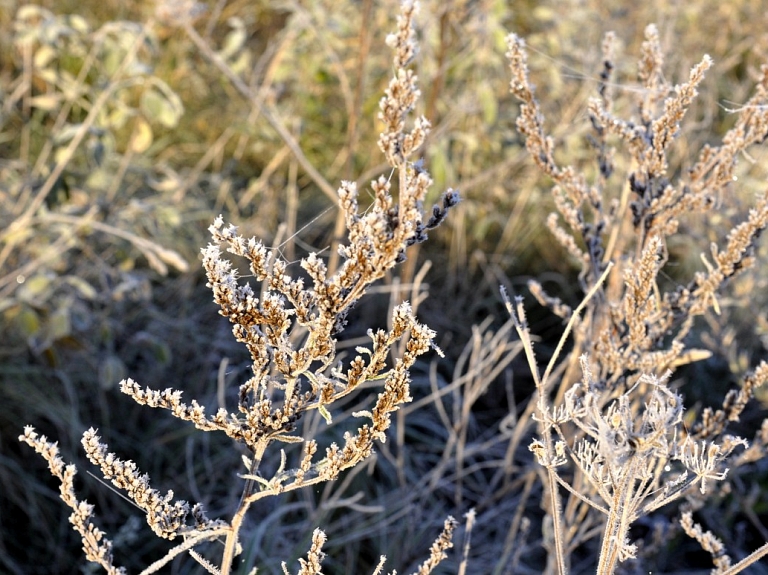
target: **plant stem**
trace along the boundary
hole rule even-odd
[[[627,469],[622,470],[622,478],[616,487],[604,533],[596,575],[611,575],[615,569],[631,523],[632,508],[631,501],[633,494],[633,485],[637,477],[639,457],[631,457],[627,465]]]
[[[247,478],[238,507],[232,519],[225,543],[225,548],[221,565],[221,575],[230,575],[232,566],[238,541],[238,535],[247,511],[251,504],[251,500],[250,496],[253,489],[254,480]],[[268,444],[269,444],[269,439],[261,439],[256,445],[250,470],[251,475],[255,474]]]

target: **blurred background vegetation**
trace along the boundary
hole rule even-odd
[[[237,457],[226,440],[195,432],[166,414],[133,405],[116,387],[127,376],[153,388],[173,387],[213,407],[249,373],[248,357],[213,304],[199,264],[199,249],[209,241],[206,229],[218,213],[295,261],[313,250],[332,259],[341,230],[332,192],[343,178],[363,185],[388,169],[376,145],[378,102],[392,71],[385,39],[398,11],[394,0],[211,0],[205,4],[137,2],[61,0],[31,4],[0,0],[0,516],[0,573],[71,573],[85,562],[44,463],[16,440],[26,423],[59,440],[65,459],[79,463],[81,493],[96,504],[100,525],[115,537],[117,562],[135,571],[161,554],[165,543],[155,540],[132,507],[86,474],[78,437],[93,425],[121,456],[134,459],[158,488],[207,505],[211,516],[226,515],[238,498]],[[541,514],[535,497],[520,505],[522,485],[504,448],[515,405],[526,399],[530,384],[497,294],[501,283],[523,292],[526,279],[537,276],[549,291],[573,305],[581,299],[574,266],[542,225],[552,208],[548,185],[527,156],[513,124],[518,108],[509,93],[504,37],[511,30],[528,40],[533,79],[563,160],[588,165],[586,106],[602,68],[600,45],[605,32],[614,30],[619,40],[613,89],[622,112],[632,114],[636,60],[646,24],[657,23],[665,50],[667,78],[680,82],[705,52],[716,61],[679,139],[673,173],[683,171],[704,143],[714,143],[736,120],[732,111],[750,96],[761,64],[768,61],[768,11],[762,0],[667,2],[423,0],[420,20],[421,50],[417,63],[423,94],[420,110],[434,123],[424,160],[435,180],[432,201],[448,186],[461,189],[463,201],[439,230],[351,316],[342,347],[383,321],[391,299],[420,298],[419,318],[435,329],[448,358],[425,365],[415,375],[416,404],[401,413],[393,440],[380,448],[377,461],[316,492],[287,497],[264,505],[250,527],[244,562],[270,574],[306,551],[313,527],[320,525],[329,533],[327,573],[369,572],[381,553],[390,556],[389,568],[411,569],[424,554],[446,515],[478,508],[471,572],[505,572],[517,553],[537,554],[535,527],[528,541],[509,541],[510,523]],[[697,335],[714,356],[691,369],[692,388],[683,390],[692,407],[715,405],[740,374],[766,355],[768,344],[767,265],[737,281],[721,302],[722,315],[703,318]],[[768,177],[765,147],[745,157],[732,192],[712,219],[686,222],[672,245],[671,283],[703,267],[698,255],[742,218]],[[768,475],[764,466],[718,520],[730,530],[728,544],[749,550],[768,538]],[[533,329],[546,343],[559,337],[563,322],[531,307]],[[657,556],[655,572],[679,572],[681,555]],[[196,564],[179,559],[171,572],[192,573]],[[326,434],[341,435],[344,418]],[[747,424],[761,421],[757,406]]]

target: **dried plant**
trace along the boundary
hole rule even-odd
[[[162,409],[202,431],[220,431],[244,449],[240,500],[226,519],[210,519],[202,505],[178,499],[131,462],[113,453],[93,428],[82,434],[82,445],[90,462],[143,512],[154,534],[177,544],[142,573],[156,572],[186,554],[208,573],[231,574],[247,542],[246,517],[265,499],[333,481],[348,469],[345,486],[379,445],[383,465],[391,463],[400,489],[377,500],[384,505],[402,496],[380,523],[396,523],[407,504],[423,498],[443,507],[418,528],[443,527],[423,563],[414,562],[416,575],[431,573],[447,558],[458,523],[441,510],[469,507],[458,573],[565,573],[585,569],[576,558],[588,554],[589,568],[606,575],[623,569],[622,563],[652,557],[661,543],[631,530],[651,516],[667,515],[669,531],[686,535],[713,557],[713,573],[738,573],[768,554],[768,543],[739,560],[718,528],[693,516],[706,502],[727,495],[742,468],[764,458],[768,447],[768,419],[750,442],[730,432],[729,425],[742,420],[747,405],[768,378],[768,362],[756,363],[719,405],[685,412],[685,368],[712,353],[696,340],[700,327],[695,318],[726,310],[725,289],[733,278],[754,265],[758,239],[768,223],[768,191],[760,196],[747,216],[701,258],[703,268],[671,289],[663,277],[667,263],[676,258],[669,239],[685,229],[689,214],[711,215],[735,187],[737,159],[768,136],[768,65],[720,146],[705,146],[684,173],[678,173],[673,159],[682,125],[713,62],[706,55],[676,87],[667,82],[658,31],[649,25],[640,53],[634,118],[619,117],[613,87],[615,36],[606,35],[597,94],[586,107],[595,166],[567,163],[550,133],[530,80],[525,42],[514,34],[507,39],[512,94],[522,102],[517,125],[531,158],[552,182],[555,211],[544,222],[558,244],[578,266],[583,300],[573,307],[532,279],[528,286],[535,299],[567,324],[543,370],[537,360],[522,298],[503,296],[512,320],[493,333],[491,317],[478,326],[446,379],[434,363],[428,378],[431,394],[411,404],[411,371],[418,359],[435,347],[435,332],[415,318],[417,288],[410,304],[394,296],[389,329],[371,330],[348,358],[336,338],[346,328],[348,314],[375,282],[389,275],[460,200],[450,189],[425,218],[422,205],[433,180],[419,158],[432,127],[425,117],[410,118],[421,96],[414,70],[416,1],[402,1],[397,31],[385,41],[394,50],[393,75],[378,108],[382,131],[377,140],[387,167],[372,170],[371,203],[359,201],[358,184],[344,180],[336,191],[312,163],[269,101],[271,90],[241,72],[248,61],[232,19],[232,49],[216,50],[196,28],[205,7],[193,0],[166,0],[135,42],[136,51],[156,23],[182,30],[202,55],[276,132],[284,149],[265,173],[289,156],[318,189],[340,203],[336,232],[347,231],[327,259],[313,252],[297,263],[256,238],[244,237],[220,215],[209,228],[213,243],[201,250],[203,267],[216,304],[250,354],[251,372],[236,394],[236,405],[213,410],[175,388],[154,389],[125,378],[119,388],[139,404]],[[76,498],[73,465],[66,465],[56,445],[27,425],[20,439],[43,457],[60,483],[60,498],[73,510],[69,520],[81,538],[85,557],[111,573],[126,573],[113,558],[113,543],[95,523],[92,505]],[[481,29],[489,15],[460,1],[441,13],[437,79],[427,105],[432,111],[451,61],[447,60],[449,28],[470,12]],[[477,414],[491,384],[504,375],[510,410],[485,430]],[[313,422],[338,423],[351,398],[360,404],[343,439],[324,448],[306,428]],[[321,574],[329,543],[324,530],[306,528],[309,547],[293,573]],[[420,423],[434,442],[423,450],[404,455],[405,419],[424,406],[433,412]],[[512,362],[523,350],[536,385],[529,403],[516,405]],[[491,124],[498,114],[487,84],[474,94]],[[179,263],[172,253],[143,245],[151,265]],[[342,74],[340,82],[350,114],[363,103]],[[83,124],[76,140],[85,137],[89,121],[108,100],[105,95]],[[398,422],[395,448],[384,445],[394,417]],[[389,533],[387,525],[368,526],[349,536],[362,538],[361,531]],[[24,216],[36,211],[46,194],[39,192]],[[174,197],[182,198],[195,178],[189,176]],[[530,499],[541,495],[541,510],[531,513]],[[294,12],[307,19],[312,11],[296,3]],[[356,142],[356,117],[350,117],[350,138]],[[242,207],[257,192],[249,191],[235,203]],[[65,222],[67,216],[52,214],[42,220]],[[497,176],[489,169],[474,184]],[[384,573],[383,555],[372,573]],[[273,571],[292,573],[286,561]],[[226,253],[246,263],[245,273]]]
[[[175,499],[173,492],[161,493],[150,487],[149,478],[131,461],[124,461],[109,450],[93,428],[84,433],[82,443],[89,460],[146,513],[147,522],[158,537],[184,541],[144,572],[152,573],[186,550],[210,573],[230,574],[239,549],[241,528],[248,509],[260,499],[332,480],[371,456],[375,441],[385,441],[392,414],[411,399],[409,370],[419,356],[435,348],[433,331],[417,321],[407,301],[395,307],[389,330],[369,330],[370,347],[357,346],[357,355],[345,365],[336,359],[336,335],[345,329],[347,314],[371,285],[404,259],[407,247],[427,240],[427,232],[439,225],[459,199],[456,191],[448,190],[425,222],[421,207],[432,180],[420,161],[413,160],[429,133],[430,125],[424,116],[415,119],[411,128],[406,125],[420,95],[415,74],[409,67],[417,51],[414,28],[417,3],[403,1],[397,31],[386,39],[393,51],[395,75],[380,102],[379,118],[385,125],[378,144],[398,179],[397,200],[393,198],[391,181],[383,176],[372,182],[373,203],[361,213],[355,183],[343,181],[337,193],[348,233],[348,243],[338,249],[344,263],[333,273],[315,252],[299,263],[305,275],[289,276],[289,263],[254,238],[243,238],[219,216],[209,230],[215,243],[202,250],[203,264],[216,303],[233,325],[233,335],[249,349],[253,376],[240,386],[236,411],[220,408],[212,415],[198,401],[183,402],[181,390],[144,388],[131,379],[122,381],[119,389],[140,404],[163,409],[203,431],[219,431],[247,447],[250,455],[245,458],[244,486],[240,503],[229,521],[208,519],[201,505]],[[62,499],[76,511],[70,521],[82,536],[86,557],[113,573],[123,572],[112,564],[111,544],[91,522],[91,506],[76,499],[72,486],[73,466],[64,466],[56,447],[28,426],[21,438],[46,459],[53,473],[62,481]],[[330,424],[335,403],[359,389],[365,382],[384,381],[370,409],[357,412],[358,430],[345,433],[343,445],[332,444],[319,457],[317,442],[294,434],[299,420],[310,410],[318,410]],[[261,476],[259,466],[267,449],[275,443],[303,443],[301,460],[297,468],[286,468],[285,453],[278,471],[268,479]],[[300,574],[320,573],[325,535],[317,529],[306,560],[301,560]],[[455,523],[451,518],[419,573],[429,573],[445,555]],[[247,260],[252,277],[262,285],[260,293],[250,283],[243,283],[234,265],[224,257],[220,247]],[[218,567],[192,549],[199,543],[225,538]],[[389,366],[388,360],[397,343],[402,351]]]
[[[545,537],[550,572],[566,573],[573,550],[599,533],[602,538],[597,573],[614,573],[618,562],[637,557],[638,547],[631,541],[629,529],[640,518],[684,497],[690,503],[711,495],[712,483],[725,481],[729,469],[743,462],[735,448],[748,448],[747,440],[724,433],[728,422],[737,420],[755,389],[768,379],[768,365],[764,362],[744,378],[741,390],[729,392],[721,410],[706,409],[690,431],[684,424],[683,398],[669,383],[675,369],[709,355],[706,350],[688,349],[695,318],[711,309],[719,312],[718,295],[733,276],[753,265],[756,242],[768,223],[768,191],[760,197],[745,221],[732,229],[722,247],[712,243],[710,262],[702,255],[706,270],[696,273],[688,284],[662,293],[658,276],[668,259],[667,238],[676,233],[685,214],[710,212],[733,183],[737,159],[744,150],[768,137],[768,66],[764,66],[756,91],[719,147],[706,146],[688,172],[674,179],[667,159],[699,85],[712,62],[706,55],[691,71],[687,81],[673,87],[664,80],[662,55],[656,27],[648,26],[638,69],[640,87],[636,118],[627,121],[614,115],[608,81],[614,66],[611,58],[612,34],[604,41],[604,63],[598,95],[587,105],[598,166],[591,181],[579,167],[557,163],[554,140],[545,133],[544,118],[530,82],[524,41],[513,34],[508,40],[512,92],[522,103],[517,128],[525,136],[528,153],[555,184],[552,190],[557,210],[546,221],[555,238],[581,266],[580,281],[587,295],[574,311],[531,281],[531,290],[540,302],[569,323],[542,376],[539,372],[521,298],[506,302],[522,341],[537,386],[534,417],[538,423],[538,435],[529,446],[542,470],[552,530]],[[692,526],[691,514],[683,515],[683,527],[714,555],[717,573],[735,573],[767,552],[764,546],[736,568],[730,566],[717,539]],[[616,177],[618,145],[629,155],[626,175]],[[558,356],[571,332],[573,347],[561,362]],[[766,456],[763,444],[758,441],[749,461]]]

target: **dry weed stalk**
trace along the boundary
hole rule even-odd
[[[336,335],[345,328],[347,313],[373,283],[404,259],[406,247],[425,241],[428,231],[443,222],[448,209],[458,202],[458,194],[450,189],[424,222],[421,206],[432,180],[419,161],[412,161],[431,128],[426,118],[418,116],[409,130],[405,124],[420,95],[415,73],[408,67],[416,53],[414,19],[418,4],[403,1],[397,31],[386,39],[394,51],[395,75],[380,103],[380,118],[385,126],[378,143],[399,180],[397,202],[393,197],[389,179],[382,177],[372,183],[374,203],[361,213],[357,201],[358,192],[353,182],[342,182],[337,194],[348,232],[348,244],[338,248],[344,264],[331,276],[324,262],[313,252],[299,264],[310,281],[288,275],[289,264],[254,238],[245,238],[219,217],[209,229],[215,242],[202,250],[203,264],[220,313],[232,322],[235,338],[246,346],[251,354],[253,376],[240,387],[236,412],[222,408],[210,415],[198,401],[182,402],[182,391],[145,389],[130,378],[121,382],[120,390],[140,404],[163,409],[203,431],[220,431],[249,448],[242,498],[229,523],[207,519],[201,506],[174,499],[173,491],[163,495],[149,486],[149,476],[141,473],[133,462],[121,460],[103,444],[93,428],[85,432],[82,442],[90,461],[101,468],[102,474],[146,512],[148,524],[158,536],[169,539],[184,538],[184,542],[144,572],[154,572],[180,552],[188,550],[208,572],[229,574],[240,547],[238,537],[248,507],[262,498],[334,479],[344,470],[353,467],[371,455],[375,441],[385,441],[391,414],[410,401],[409,370],[419,356],[433,348],[434,331],[417,321],[407,301],[394,308],[391,330],[369,330],[370,347],[357,347],[357,354],[345,367],[336,360]],[[332,404],[356,390],[365,382],[383,379],[383,387],[369,411],[355,413],[361,422],[357,431],[344,434],[344,445],[331,444],[319,458],[317,443],[293,434],[298,420],[309,410],[317,409],[330,423]],[[87,558],[99,563],[112,573],[122,572],[112,565],[111,544],[90,522],[91,507],[76,500],[72,488],[73,466],[64,466],[56,447],[28,427],[20,438],[41,453],[62,483],[62,499],[76,511],[71,521],[82,535]],[[259,465],[268,447],[275,443],[304,443],[299,467],[286,469],[285,453],[279,469],[269,480],[259,475]],[[301,560],[300,574],[320,573],[325,534],[317,529],[306,560]],[[429,573],[443,557],[456,522],[450,518],[419,573]],[[223,537],[227,537],[219,568],[190,549],[196,544]],[[261,293],[241,280],[231,262],[223,257],[220,247],[248,261],[251,275],[263,285]],[[403,353],[388,367],[389,351],[401,340]]]
[[[597,533],[603,533],[597,573],[613,573],[618,562],[637,556],[637,547],[629,540],[629,528],[637,519],[681,497],[703,498],[711,481],[724,481],[728,468],[765,455],[764,442],[755,441],[759,452],[742,459],[732,454],[736,447],[748,445],[744,439],[724,434],[727,421],[736,421],[757,387],[768,381],[768,364],[763,363],[745,378],[741,390],[728,393],[721,410],[707,409],[690,433],[684,427],[682,397],[667,385],[674,368],[707,356],[707,351],[687,349],[686,336],[691,332],[694,317],[718,306],[717,295],[734,275],[753,265],[755,244],[768,223],[768,193],[762,194],[746,219],[729,233],[724,246],[711,245],[711,261],[688,284],[662,294],[656,280],[667,259],[666,238],[675,232],[684,213],[710,211],[733,181],[738,157],[747,147],[768,137],[768,66],[764,66],[756,91],[719,147],[705,147],[688,173],[674,179],[669,173],[668,155],[711,60],[707,55],[692,69],[686,82],[673,87],[662,76],[663,62],[656,27],[648,26],[637,75],[642,85],[635,120],[625,120],[612,115],[612,99],[605,86],[614,67],[610,57],[612,34],[606,38],[599,96],[587,105],[598,167],[591,181],[579,167],[559,164],[529,77],[524,41],[513,34],[508,40],[512,92],[522,103],[517,126],[533,159],[555,183],[552,191],[557,211],[546,221],[556,240],[581,264],[581,283],[587,295],[574,312],[533,282],[530,289],[539,301],[570,322],[544,374],[540,377],[521,300],[506,302],[523,343],[537,386],[536,417],[539,435],[529,447],[543,468],[552,530],[545,544],[549,551],[549,571],[566,572],[571,551]],[[614,176],[616,152],[608,137],[622,144],[631,162],[623,180]],[[712,538],[692,529],[690,515],[682,523],[708,550],[721,555]],[[573,350],[558,364],[558,355],[572,330]],[[723,558],[716,563],[717,572],[733,572]],[[763,547],[751,556],[750,563],[767,552]]]

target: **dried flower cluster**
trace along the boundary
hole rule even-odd
[[[567,570],[567,552],[601,531],[602,543],[597,573],[613,573],[618,562],[637,556],[637,547],[629,540],[629,528],[637,519],[685,495],[689,499],[696,484],[702,497],[712,481],[724,481],[728,467],[743,462],[732,453],[737,446],[749,447],[744,439],[724,434],[727,422],[737,420],[756,388],[768,381],[768,365],[764,362],[744,378],[741,389],[729,392],[721,410],[706,409],[691,431],[684,427],[682,397],[667,385],[675,367],[709,356],[706,350],[686,349],[694,317],[718,308],[717,295],[735,274],[753,265],[755,244],[768,223],[768,192],[760,197],[745,221],[731,230],[723,247],[711,245],[711,263],[702,257],[707,270],[696,273],[688,284],[662,294],[656,280],[667,259],[666,237],[676,232],[683,214],[710,211],[733,181],[738,157],[747,147],[768,137],[768,66],[764,66],[756,91],[719,147],[705,147],[690,170],[674,182],[668,171],[668,155],[711,60],[707,55],[692,69],[686,82],[672,87],[662,73],[663,60],[655,27],[647,27],[637,74],[642,85],[635,119],[625,120],[611,114],[612,102],[606,86],[612,70],[612,34],[604,41],[604,68],[598,94],[588,105],[598,169],[591,182],[579,167],[557,163],[554,140],[546,134],[544,119],[530,82],[524,41],[513,34],[508,41],[512,93],[522,102],[517,124],[532,158],[555,183],[552,190],[557,210],[546,221],[556,240],[581,264],[581,281],[587,296],[575,311],[532,281],[531,293],[556,314],[570,322],[543,376],[539,376],[521,299],[507,304],[526,350],[538,389],[536,412],[540,435],[529,447],[547,475],[546,488],[554,529],[548,541],[550,567],[562,573]],[[618,137],[630,160],[623,180],[616,177],[616,149],[609,144],[608,136]],[[717,568],[726,566],[720,549],[698,530],[696,538],[718,557]],[[560,349],[572,330],[573,349],[564,361],[556,366]],[[749,461],[765,455],[764,443],[756,441],[760,453],[750,453]],[[685,531],[695,534],[688,517]]]
[[[442,560],[446,558],[446,551],[453,547],[452,536],[455,529],[459,523],[453,517],[449,517],[445,520],[443,531],[439,537],[435,541],[431,547],[430,552],[430,556],[420,567],[415,575],[428,575]]]
[[[64,503],[73,510],[69,520],[75,530],[80,534],[83,544],[83,552],[88,560],[101,566],[111,575],[121,575],[126,573],[125,569],[113,566],[112,543],[103,532],[91,522],[93,514],[93,505],[78,500],[74,490],[73,480],[77,471],[73,464],[66,465],[60,456],[57,444],[49,442],[45,436],[39,436],[31,426],[27,426],[19,439],[30,446],[48,462],[50,473],[60,481],[60,496]]]
[[[393,48],[395,75],[380,103],[380,118],[385,125],[378,144],[398,176],[397,200],[393,197],[391,182],[383,176],[372,182],[373,203],[361,212],[355,182],[343,181],[337,193],[348,231],[348,244],[338,247],[344,263],[331,275],[324,261],[314,252],[300,262],[301,272],[291,277],[288,263],[254,238],[243,238],[233,225],[225,226],[220,216],[209,229],[214,242],[202,251],[203,264],[215,302],[233,325],[233,336],[247,347],[251,355],[253,376],[240,386],[236,412],[222,408],[212,415],[197,401],[183,402],[180,389],[147,390],[131,379],[122,381],[119,389],[140,404],[163,409],[203,431],[220,431],[249,448],[243,497],[230,522],[207,520],[201,506],[173,500],[172,491],[164,495],[150,487],[148,476],[110,452],[92,429],[85,432],[82,443],[91,462],[146,513],[147,522],[158,536],[170,539],[183,535],[185,542],[152,567],[152,573],[181,551],[189,550],[202,566],[214,573],[228,574],[239,548],[238,535],[247,509],[260,498],[336,478],[340,472],[358,464],[372,453],[375,441],[385,441],[392,413],[411,399],[409,370],[419,356],[434,348],[434,332],[416,320],[410,304],[404,302],[394,308],[390,330],[369,330],[370,347],[357,346],[357,353],[346,366],[336,360],[336,335],[345,328],[347,314],[369,287],[405,258],[406,248],[427,239],[427,232],[441,223],[460,197],[450,189],[424,222],[422,205],[432,180],[420,161],[413,160],[429,133],[430,123],[420,116],[408,132],[406,122],[420,96],[415,73],[408,67],[416,52],[414,25],[417,3],[403,1],[397,32],[386,41]],[[331,444],[318,459],[316,442],[293,435],[298,421],[308,410],[316,409],[330,422],[332,404],[372,380],[384,380],[371,409],[354,414],[362,421],[356,432],[345,432],[343,445]],[[90,507],[75,500],[71,485],[72,467],[64,468],[56,449],[28,428],[21,438],[43,454],[62,483],[62,498],[80,513],[74,525],[83,536],[87,557],[118,573],[111,563],[111,546],[90,523]],[[285,460],[272,478],[266,480],[257,472],[265,451],[272,442],[305,443],[298,468],[285,469]],[[301,561],[300,574],[320,573],[325,535],[317,529],[307,559]],[[222,537],[226,538],[219,569],[192,549],[194,544]],[[419,573],[429,573],[449,548],[453,519],[432,550],[430,562]],[[242,282],[236,268],[222,253],[221,245],[231,254],[247,259],[251,276],[261,287]],[[394,344],[402,341],[402,354],[389,363]]]

